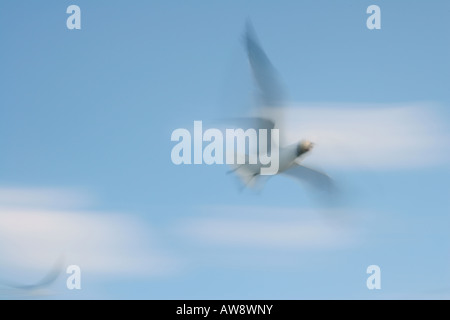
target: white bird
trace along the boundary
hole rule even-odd
[[[257,97],[257,108],[258,114],[254,117],[249,118],[253,121],[253,126],[256,130],[263,129],[279,129],[280,134],[279,155],[279,169],[277,174],[282,174],[299,180],[318,190],[329,192],[335,191],[335,187],[331,178],[327,175],[314,169],[302,165],[301,162],[306,155],[311,151],[314,145],[311,141],[303,140],[291,145],[285,146],[282,145],[283,135],[283,130],[281,112],[281,107],[285,104],[284,93],[275,69],[260,45],[252,26],[248,21],[244,38],[248,59],[256,86],[258,92]],[[245,164],[238,165],[234,165],[231,172],[235,172],[239,176],[246,186],[253,187],[257,185],[257,181],[262,180],[261,172],[262,163],[250,164],[246,160]],[[271,152],[269,148],[268,153]]]

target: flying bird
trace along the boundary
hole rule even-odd
[[[2,291],[3,294],[12,295],[20,295],[31,296],[44,295],[48,293],[46,290],[55,282],[62,272],[63,268],[63,264],[64,258],[60,257],[53,267],[43,278],[36,282],[31,284],[20,284],[7,281],[0,282],[0,286],[6,287],[7,289]]]
[[[336,190],[333,180],[326,174],[312,168],[306,167],[301,163],[305,156],[309,154],[314,147],[314,143],[307,140],[303,140],[291,145],[284,145],[283,136],[284,130],[282,112],[282,108],[286,102],[284,89],[279,79],[278,73],[261,46],[251,23],[247,21],[244,37],[244,42],[249,64],[257,92],[256,97],[256,115],[244,119],[251,120],[253,128],[257,130],[262,129],[267,129],[269,133],[271,129],[279,129],[279,169],[277,175],[281,174],[298,180],[317,190],[330,193]],[[245,186],[252,187],[256,186],[258,181],[263,180],[260,171],[263,166],[261,163],[253,164],[249,164],[247,160],[244,164],[233,165],[231,172],[236,173],[243,182]],[[275,142],[271,140],[272,147]],[[268,148],[268,154],[272,150]]]

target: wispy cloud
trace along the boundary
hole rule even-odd
[[[301,104],[282,109],[286,130],[285,135],[288,143],[293,143],[302,139],[308,139],[316,142],[316,146],[311,155],[304,161],[328,167],[336,167],[348,169],[356,168],[379,169],[394,169],[423,167],[447,163],[450,159],[450,133],[436,104],[430,103],[388,104],[364,104],[312,103],[310,104]]]
[[[257,248],[268,250],[286,249],[291,250],[327,249],[347,247],[355,244],[358,238],[359,231],[348,221],[328,217],[344,217],[342,210],[329,209],[320,213],[292,208],[275,207],[271,208],[253,207],[219,207],[207,208],[203,211],[214,212],[214,217],[193,218],[183,222],[179,229],[182,234],[195,241],[202,243],[207,246],[225,246],[242,249]]]
[[[20,268],[34,272],[47,272],[57,259],[64,255],[66,263],[79,265],[83,270],[91,274],[106,274],[148,276],[170,273],[176,269],[176,261],[163,250],[156,231],[148,224],[133,216],[121,213],[68,209],[78,203],[74,199],[85,199],[85,196],[66,192],[47,189],[16,189],[0,188],[0,254],[2,258],[0,267],[8,269]],[[52,209],[52,198],[60,205],[65,205],[66,209]],[[62,201],[61,194],[65,195],[66,202]],[[30,205],[38,203],[35,208]]]
[[[25,207],[32,208],[71,208],[90,205],[95,201],[88,194],[71,189],[53,188],[9,187],[0,187],[0,206],[11,206],[23,208]]]
[[[210,244],[228,245],[242,248],[247,247],[262,247],[268,249],[274,249],[278,248],[287,249],[305,249],[328,248],[340,247],[351,242],[352,238],[343,228],[339,228],[319,221],[310,221],[278,222],[275,220],[270,222],[264,221],[218,219],[205,219],[203,220],[193,221],[186,226],[186,230],[192,237]]]

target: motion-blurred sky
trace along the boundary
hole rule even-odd
[[[82,271],[82,291],[67,291],[64,273],[50,289],[50,298],[100,298],[197,299],[234,298],[267,299],[330,298],[450,298],[449,182],[450,66],[450,1],[356,1],[352,0],[290,1],[46,1],[34,2],[18,0],[0,2],[0,279],[29,283],[45,275],[61,254],[68,264],[78,264]],[[194,120],[214,119],[226,112],[237,112],[251,101],[251,84],[242,41],[244,23],[250,17],[265,50],[280,73],[294,107],[289,107],[291,128],[318,140],[310,160],[335,178],[343,190],[339,206],[325,206],[298,183],[282,177],[272,178],[260,193],[239,192],[234,177],[226,174],[227,166],[175,166],[170,159],[172,129],[192,126]],[[382,267],[382,290],[371,291],[366,288],[366,268],[373,263]],[[373,3],[381,7],[382,30],[366,29],[367,7]],[[66,29],[66,8],[73,3],[81,7],[81,30]],[[15,297],[6,287],[1,299]]]

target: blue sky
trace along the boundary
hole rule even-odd
[[[0,229],[3,222],[6,241],[0,244],[2,278],[40,278],[56,252],[64,252],[68,263],[81,265],[83,289],[78,292],[65,290],[65,274],[53,285],[51,297],[183,299],[248,298],[280,299],[317,298],[449,298],[450,290],[449,154],[448,149],[450,50],[448,15],[450,3],[439,1],[229,1],[207,3],[203,1],[94,1],[43,1],[38,3],[23,1],[0,2],[0,71]],[[304,126],[330,128],[349,139],[344,146],[359,154],[342,158],[327,139],[312,158],[343,186],[342,203],[336,207],[324,206],[297,182],[280,177],[272,178],[261,193],[239,192],[234,177],[225,175],[226,166],[175,166],[171,161],[171,131],[181,127],[192,128],[193,121],[213,119],[228,112],[237,112],[251,99],[249,72],[241,39],[246,19],[250,17],[265,49],[280,74],[294,106],[291,110]],[[48,237],[65,238],[57,249],[48,238],[34,255],[22,238],[30,217],[36,218],[30,243],[44,239],[41,233],[51,227]],[[382,290],[372,292],[366,288],[366,268],[375,263],[382,269]],[[366,28],[366,8],[373,3],[381,7],[382,29],[371,31]],[[81,7],[82,30],[66,29],[66,8],[73,3]],[[83,234],[90,240],[82,246],[76,246]],[[324,110],[325,123],[315,112]],[[73,231],[74,244],[66,236]],[[94,234],[105,235],[101,242]],[[119,266],[120,259],[131,263]]]

